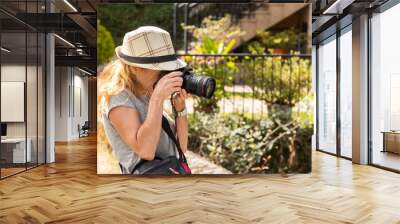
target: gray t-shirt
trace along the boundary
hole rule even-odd
[[[140,161],[140,157],[135,153],[134,149],[130,148],[122,139],[111,123],[108,117],[109,113],[112,109],[116,107],[121,106],[129,107],[134,109],[138,112],[139,116],[140,122],[143,123],[146,117],[148,109],[148,97],[137,97],[130,91],[126,89],[116,95],[110,96],[109,104],[105,106],[105,111],[102,112],[103,118],[103,123],[106,135],[111,146],[114,154],[122,167],[122,174],[131,174],[136,164]],[[156,157],[165,158],[172,155],[177,155],[177,151],[176,146],[166,133],[165,131],[161,129],[160,138],[157,147],[155,155]],[[168,120],[175,135],[175,127],[174,123],[169,118]]]

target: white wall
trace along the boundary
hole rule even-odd
[[[364,14],[353,19],[352,26],[352,144],[352,162],[360,164],[368,164],[368,37],[368,14]]]
[[[55,141],[64,141],[68,140],[68,106],[69,108],[68,102],[69,98],[68,93],[69,84],[68,67],[56,67],[55,70]]]
[[[74,99],[74,106],[72,116],[73,114],[73,118],[71,121],[71,128],[72,126],[71,135],[75,138],[77,138],[79,133],[77,128],[78,124],[83,125],[85,121],[88,121],[88,78],[81,75],[84,74],[78,71],[78,75],[76,74],[77,70],[75,70],[74,80],[73,87],[74,85],[74,90],[72,98]],[[81,111],[78,110],[81,109]]]
[[[25,65],[12,65],[8,64],[10,65],[2,65],[1,68],[1,81],[16,81],[25,82],[26,69]],[[25,122],[9,122],[11,123],[7,123],[7,136],[10,137],[25,137]],[[3,110],[7,110],[7,108],[0,108]],[[30,69],[29,67],[28,70]]]
[[[55,89],[56,91],[55,84],[55,39],[53,33],[48,33],[46,36],[46,81],[45,79],[46,85],[46,163],[55,162],[55,143],[54,145],[55,137]],[[46,5],[49,7],[50,11],[54,11],[49,1],[46,1]]]
[[[26,68],[28,72],[29,75],[34,69],[36,74],[36,67],[31,66],[25,67],[25,65],[16,65],[6,64],[1,66],[1,81],[13,81],[24,82],[26,83],[25,77],[26,73]],[[25,137],[25,123],[27,122],[7,122],[7,136],[10,137]],[[27,93],[27,97],[29,98],[36,97],[36,90],[34,90],[34,93]],[[33,120],[33,117],[29,116],[32,114],[27,114],[28,118],[28,122],[29,121]],[[32,99],[27,99],[28,103],[32,101]],[[2,110],[7,110],[7,108],[2,108]],[[35,113],[34,118],[36,118],[36,114]],[[36,83],[33,84],[36,85]]]
[[[7,137],[12,138],[25,138],[25,134],[29,140],[31,150],[32,162],[37,162],[36,159],[39,159],[38,163],[44,163],[44,153],[45,148],[44,135],[45,134],[44,127],[45,123],[44,116],[44,84],[43,80],[44,76],[41,66],[38,67],[30,65],[27,66],[18,64],[3,64],[1,67],[2,82],[24,82],[26,85],[26,108],[24,104],[21,112],[27,116],[26,119],[20,122],[7,122]],[[6,111],[13,109],[9,107],[2,107],[1,110],[7,113],[15,113],[15,111]],[[24,90],[20,90],[22,95],[24,94]],[[2,97],[8,97],[3,95],[2,95]],[[27,81],[25,80],[27,76]]]
[[[55,129],[56,127],[55,138],[56,141],[67,141],[79,138],[78,125],[83,125],[88,119],[88,78],[84,76],[84,74],[75,68],[67,67],[56,67],[56,75],[55,108]],[[81,106],[81,111],[80,113],[79,106]]]

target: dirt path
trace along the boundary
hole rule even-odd
[[[193,174],[230,174],[232,173],[228,170],[222,167],[217,165],[205,158],[191,151],[187,151],[185,154],[187,158],[188,162]]]

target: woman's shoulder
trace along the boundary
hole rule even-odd
[[[136,100],[139,98],[130,90],[125,88],[126,89],[123,89],[116,94],[111,96],[112,98],[119,99],[124,99],[128,98]]]
[[[116,94],[110,96],[110,105],[132,105],[136,106],[136,103],[138,99],[131,91],[127,89],[124,89],[122,90]]]

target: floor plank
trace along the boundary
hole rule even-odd
[[[151,178],[147,177],[131,177],[115,175],[103,176],[96,175],[96,138],[91,137],[65,144],[58,143],[56,147],[56,163],[42,166],[0,181],[0,223],[173,223],[400,223],[400,175],[368,166],[354,165],[349,161],[318,152],[313,152],[313,172],[309,174],[283,176],[279,175],[258,176],[190,177],[186,178],[176,177]]]

